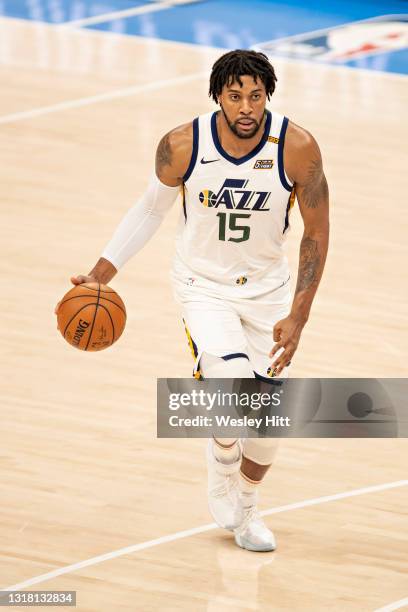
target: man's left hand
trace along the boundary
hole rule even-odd
[[[280,349],[284,349],[271,365],[271,367],[274,373],[274,377],[278,377],[284,368],[289,365],[299,343],[301,333],[305,324],[296,319],[292,314],[287,317],[277,322],[273,329],[273,338],[276,343],[273,347],[269,355],[272,358]]]

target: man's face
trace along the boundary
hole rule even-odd
[[[264,115],[267,96],[264,85],[260,79],[254,80],[253,76],[245,75],[240,77],[242,82],[242,87],[235,81],[229,85],[225,85],[218,99],[225,118],[231,130],[237,137],[245,139],[253,137],[259,129]]]

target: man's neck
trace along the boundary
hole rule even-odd
[[[252,138],[240,138],[234,134],[229,126],[222,110],[217,112],[217,129],[219,141],[226,152],[233,157],[238,158],[243,157],[254,149],[259,143],[263,137],[267,115],[265,111],[265,113],[258,130]]]

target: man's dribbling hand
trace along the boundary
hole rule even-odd
[[[70,279],[72,284],[74,285],[78,285],[89,282],[97,282],[97,279],[92,276],[86,275],[77,275],[79,276],[74,276]],[[61,301],[59,301],[56,306],[54,310],[55,315],[57,315],[58,311]],[[57,324],[57,328],[58,330],[58,326]]]
[[[79,285],[85,283],[94,282],[98,282],[96,278],[92,276],[88,275],[77,275],[79,276],[74,276],[70,279],[72,284],[77,285]]]
[[[299,343],[300,337],[304,324],[289,314],[289,316],[277,322],[273,329],[273,338],[276,344],[273,347],[269,355],[272,358],[280,349],[284,349],[271,365],[271,368],[274,373],[274,377],[279,376],[283,369],[285,367],[289,365]]]

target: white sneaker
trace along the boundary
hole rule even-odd
[[[247,508],[243,508],[244,518],[242,522],[234,531],[235,540],[238,546],[251,551],[260,552],[266,552],[276,550],[276,543],[274,535],[265,524],[258,511],[256,504]]]
[[[207,449],[208,485],[208,498],[209,508],[212,515],[217,524],[221,527],[232,531],[235,528],[242,523],[244,517],[239,497],[238,480],[238,476],[241,460],[241,449],[239,441],[239,458],[233,464],[224,464],[216,459],[214,455],[213,448],[214,443],[213,439],[209,439]]]

